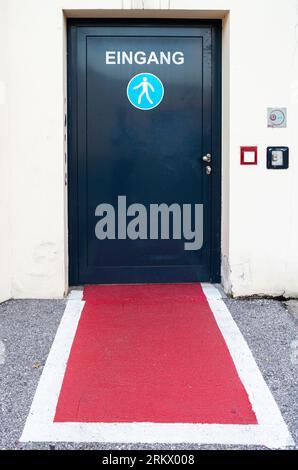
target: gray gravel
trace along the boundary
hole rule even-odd
[[[11,300],[0,305],[0,340],[5,346],[5,363],[0,366],[1,381],[0,386],[0,449],[11,449],[20,447],[18,441],[23,429],[40,376],[66,304],[65,300]]]
[[[256,361],[282,413],[297,446],[298,442],[298,322],[288,311],[284,304],[278,300],[257,299],[253,300],[224,300],[252,351]]]
[[[285,306],[289,313],[292,314],[298,321],[298,300],[296,299],[292,299],[285,302]]]
[[[1,376],[0,389],[0,449],[112,449],[219,449],[228,448],[239,449],[245,447],[235,446],[201,446],[186,444],[175,445],[111,444],[36,443],[32,444],[18,442],[28,414],[37,384],[62,315],[65,307],[65,300],[11,300],[0,305],[0,372]],[[234,300],[224,299],[247,341],[264,376],[278,404],[298,447],[298,395],[298,320],[288,312],[284,304],[275,300]]]

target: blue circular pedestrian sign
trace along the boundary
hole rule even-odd
[[[133,106],[139,109],[144,110],[149,110],[154,108],[160,104],[163,98],[164,94],[164,88],[162,83],[160,79],[156,76],[150,73],[141,73],[134,76],[129,82],[127,88],[127,95],[130,102]]]

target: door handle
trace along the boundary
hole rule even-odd
[[[206,171],[206,175],[210,175],[212,171],[212,170],[211,166],[207,165],[205,169]]]
[[[212,154],[208,153],[202,157],[202,160],[207,163],[210,163],[211,161],[211,155]]]

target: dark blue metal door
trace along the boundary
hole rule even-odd
[[[70,279],[71,284],[102,283],[179,282],[219,280],[220,181],[219,136],[220,125],[218,76],[219,72],[218,41],[218,29],[216,24],[137,24],[77,23],[70,24],[69,35],[69,209]],[[211,161],[202,157],[211,154]]]

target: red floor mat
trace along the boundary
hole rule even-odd
[[[85,304],[72,347],[57,406],[55,422],[131,422],[249,424],[256,424],[256,418],[245,390],[240,380],[227,347],[199,284],[88,286],[84,289]]]

